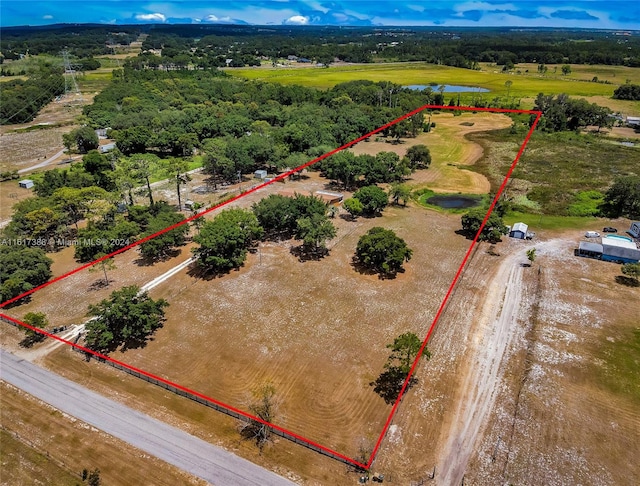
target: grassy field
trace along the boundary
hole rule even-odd
[[[533,100],[538,93],[555,94],[564,93],[578,97],[585,97],[592,101],[596,100],[607,106],[609,100],[614,101],[613,106],[626,112],[640,114],[640,102],[621,102],[611,99],[614,89],[629,79],[633,82],[640,82],[640,69],[620,66],[573,66],[576,71],[568,76],[553,73],[553,65],[550,72],[543,76],[537,73],[537,65],[517,65],[518,73],[502,73],[499,66],[484,65],[480,71],[421,63],[410,63],[389,63],[333,66],[327,69],[314,67],[270,68],[266,67],[258,68],[227,69],[229,74],[250,79],[259,79],[288,84],[296,84],[323,89],[327,89],[339,83],[363,79],[374,81],[389,81],[404,85],[432,83],[462,85],[488,89],[492,92],[483,95],[488,99],[498,96],[509,96],[523,99],[523,108],[530,108],[533,104]],[[461,93],[461,102],[469,103],[473,96],[468,93]],[[606,84],[590,82],[594,75],[613,84]],[[509,90],[505,85],[506,81],[513,82]],[[451,96],[445,93],[445,100]]]

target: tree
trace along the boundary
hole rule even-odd
[[[375,381],[369,384],[374,387],[374,392],[381,396],[387,404],[392,404],[396,401],[422,345],[420,339],[413,333],[406,333],[395,338],[394,342],[388,345],[387,348],[391,349],[391,353],[384,367],[385,369]],[[407,385],[406,391],[417,382],[417,378],[412,377]],[[430,359],[431,355],[427,348],[425,347],[421,356]]]
[[[145,181],[146,183],[150,206],[154,205],[152,190],[150,184],[150,177],[153,175],[154,171],[158,165],[159,161],[158,157],[154,155],[139,154],[132,157],[132,167],[134,176],[136,179]]]
[[[529,261],[529,267],[535,261],[536,257],[536,248],[532,248],[528,250],[527,250],[526,254]]]
[[[314,214],[313,216],[301,218],[297,220],[297,228],[296,237],[303,240],[303,250],[317,254],[322,251],[326,251],[325,242],[330,239],[336,237],[336,229],[332,222],[324,215]]]
[[[352,219],[354,220],[361,214],[363,210],[363,206],[359,199],[353,198],[349,198],[343,201],[343,206],[346,211],[350,214]]]
[[[98,136],[94,130],[87,126],[83,126],[73,131],[72,133],[79,151],[82,153],[88,153],[89,151],[97,149],[99,145],[99,140]]]
[[[566,64],[561,67],[562,74],[566,76],[570,74],[572,71],[572,69],[570,65]]]
[[[115,270],[116,268],[115,263],[113,258],[107,258],[94,265],[89,268],[89,272],[97,272],[102,271],[104,274],[104,285],[107,286],[109,285],[109,281],[107,273],[107,270]],[[99,253],[96,255],[96,259],[99,259],[107,255],[105,254]]]
[[[623,274],[628,276],[636,282],[640,279],[640,263],[626,263],[621,267],[621,271]]]
[[[204,223],[198,235],[192,239],[201,246],[192,250],[200,267],[206,271],[221,272],[228,271],[234,268],[239,268],[245,261],[248,248],[254,245],[256,241],[262,237],[264,232],[255,215],[248,211],[241,209],[231,209],[220,212],[212,221]]]
[[[363,213],[370,215],[379,215],[388,203],[388,196],[382,189],[374,185],[373,185],[363,187],[354,193],[354,198],[358,199],[363,204]]]
[[[507,80],[505,83],[505,87],[507,88],[507,98],[509,97],[510,93],[511,85],[512,87],[513,83],[511,80]]]
[[[49,324],[48,320],[45,314],[41,312],[29,312],[22,318],[23,322],[39,329],[45,329]],[[28,348],[39,342],[45,341],[46,335],[31,329],[25,327],[25,336],[19,344],[22,347]]]
[[[172,157],[165,161],[165,171],[171,178],[175,178],[178,203],[178,210],[182,210],[181,197],[180,188],[181,184],[185,184],[190,179],[187,173],[188,167],[188,163],[185,159]]]
[[[218,138],[216,139],[209,139],[205,142],[204,147],[205,156],[203,164],[206,172],[211,175],[214,183],[214,189],[217,189],[217,185],[220,179],[224,181],[232,181],[236,175],[235,163],[226,155],[227,151],[227,143],[224,139]]]
[[[172,249],[185,244],[185,238],[189,230],[187,223],[174,228],[140,244],[140,251],[143,257],[150,260],[155,260],[164,258],[169,255]],[[142,236],[142,238],[152,235],[169,227],[177,224],[185,220],[184,216],[174,211],[162,211],[150,219],[145,233]]]
[[[478,239],[480,241],[488,241],[495,244],[501,240],[501,236],[507,233],[507,229],[501,217],[494,211],[493,211],[487,221]],[[462,229],[469,239],[474,239],[485,217],[485,210],[477,208],[462,216]]]
[[[101,486],[100,470],[96,468],[92,471],[88,473],[87,480],[87,482],[88,486]]]
[[[43,250],[37,247],[30,247],[7,245],[0,245],[0,301],[4,302],[47,282],[52,276],[51,268],[52,260],[48,258]]]
[[[380,274],[381,277],[393,277],[398,272],[403,271],[403,264],[411,259],[412,251],[403,239],[398,237],[392,230],[385,229],[381,227],[374,227],[359,239],[357,246],[355,255],[357,263],[368,269]]]
[[[398,183],[393,183],[390,188],[390,195],[392,199],[394,204],[398,205],[401,199],[404,207],[411,195],[411,190],[407,185]]]
[[[624,176],[616,179],[614,183],[605,194],[602,212],[609,217],[616,218],[623,216],[632,219],[636,219],[640,218],[640,176]]]
[[[409,167],[411,170],[424,169],[428,168],[431,162],[431,155],[429,150],[427,146],[423,144],[419,144],[411,147],[407,150],[406,156],[409,161]]]
[[[257,447],[261,450],[271,439],[272,431],[268,424],[272,424],[277,415],[278,403],[275,398],[276,390],[272,383],[265,383],[254,389],[252,393],[252,401],[248,406],[250,413],[260,420],[250,419],[241,423],[240,428],[240,434],[244,439],[255,441]]]
[[[86,333],[85,339],[88,348],[101,353],[107,353],[115,350],[120,346],[122,351],[129,349],[143,346],[152,334],[163,325],[164,317],[164,309],[169,305],[164,299],[154,300],[150,298],[146,292],[141,292],[138,286],[132,285],[112,292],[110,299],[103,299],[98,305],[90,305],[88,315],[94,317],[85,325]]]

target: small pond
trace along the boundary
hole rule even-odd
[[[490,90],[483,88],[470,86],[452,85],[444,85],[444,92],[449,93],[476,92],[489,92]],[[414,90],[422,91],[430,87],[433,91],[438,91],[439,85],[408,85],[404,87]]]
[[[481,199],[468,196],[454,195],[437,195],[429,198],[425,201],[429,204],[441,207],[441,208],[450,209],[469,208],[477,206],[481,203]]]

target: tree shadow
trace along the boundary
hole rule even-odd
[[[408,375],[402,368],[395,366],[391,366],[381,373],[377,379],[369,384],[370,386],[374,387],[374,392],[378,394],[388,405],[392,405],[396,400]],[[418,382],[417,378],[412,376],[407,385],[406,391],[408,390]]]
[[[357,220],[357,218],[355,218],[348,213],[344,214],[344,213],[340,214],[339,213],[339,218],[340,218],[345,221],[353,222]]]
[[[151,257],[146,257],[141,255],[138,259],[134,260],[134,263],[139,266],[146,267],[155,265],[157,263],[167,261],[180,255],[182,250],[179,248],[173,248]]]
[[[107,287],[116,280],[109,279],[106,282],[104,278],[101,278],[89,285],[89,291],[97,291],[103,289]]]
[[[293,256],[297,257],[300,262],[313,261],[318,261],[329,255],[329,250],[326,248],[310,249],[301,244],[297,246],[293,246],[290,248],[290,252]]]
[[[615,277],[616,284],[617,283],[625,286],[632,287],[640,287],[640,280],[631,277],[619,275]]]
[[[354,255],[351,261],[351,265],[356,271],[362,275],[378,275],[379,280],[391,280],[396,278],[398,273],[404,273],[406,269],[402,268],[397,271],[385,272],[380,269],[370,267],[360,262],[358,258]]]
[[[187,272],[190,277],[206,281],[210,281],[224,276],[230,274],[232,270],[237,270],[238,272],[239,268],[230,269],[226,270],[216,270],[202,267],[195,262],[189,266]]]

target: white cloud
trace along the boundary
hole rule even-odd
[[[288,24],[300,25],[304,25],[308,24],[309,20],[309,18],[304,16],[298,15],[294,15],[285,20],[285,23]]]
[[[164,14],[160,13],[153,13],[151,14],[139,14],[134,17],[138,20],[147,21],[157,21],[164,22],[166,21],[166,17]]]
[[[220,19],[216,16],[212,14],[205,16],[205,21],[207,21],[214,22],[219,20]]]
[[[42,17],[42,18],[48,20],[53,19],[53,16],[49,14],[47,14]]]

